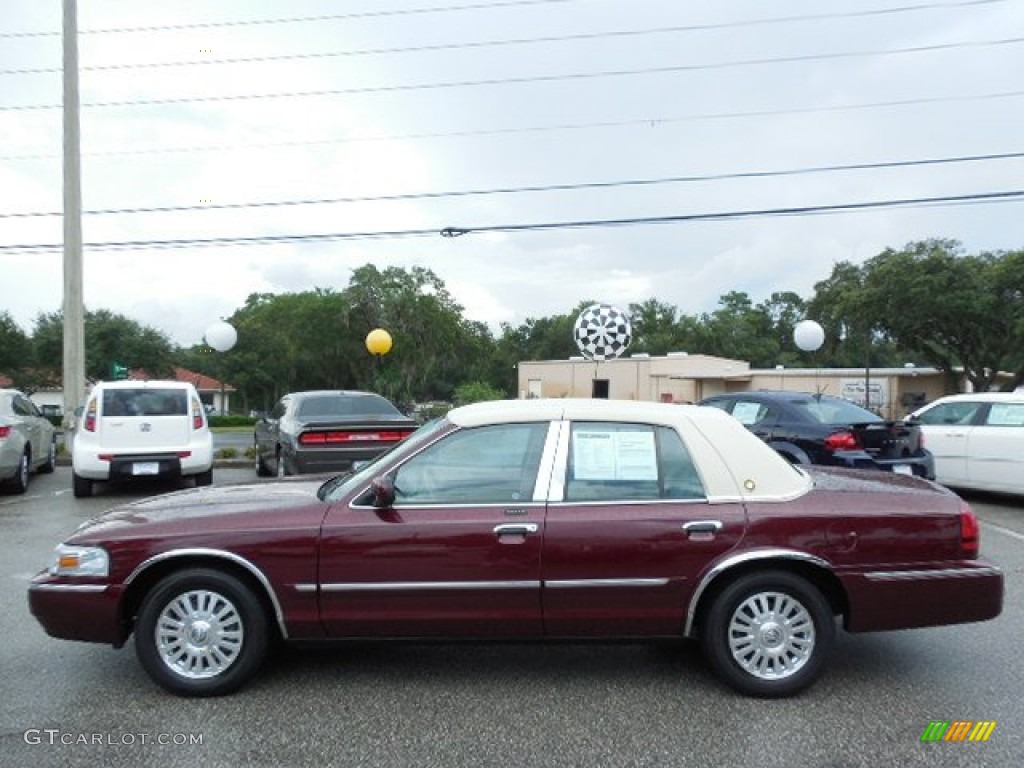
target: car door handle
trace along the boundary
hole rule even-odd
[[[514,523],[512,524],[502,524],[494,527],[493,531],[497,536],[512,535],[523,535],[536,534],[539,528],[537,523]]]
[[[689,534],[707,533],[710,534],[720,532],[724,527],[722,522],[717,520],[703,520],[685,523],[682,527],[683,531]]]

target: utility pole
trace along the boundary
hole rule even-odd
[[[65,445],[70,450],[74,439],[75,411],[83,403],[85,377],[83,275],[81,212],[81,184],[77,17],[76,0],[63,0],[63,289],[63,362],[62,375]]]

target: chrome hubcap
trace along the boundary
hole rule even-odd
[[[800,602],[789,595],[777,592],[763,592],[751,596],[738,606],[731,618],[728,629],[728,643],[733,659],[747,672],[758,679],[777,680],[790,676],[803,667],[812,656],[815,643],[814,624],[809,612]]]
[[[159,655],[165,664],[176,674],[192,679],[210,678],[223,673],[236,661],[243,645],[244,629],[241,617],[233,603],[222,595],[206,590],[195,590],[178,595],[161,612],[156,623],[155,638]]]

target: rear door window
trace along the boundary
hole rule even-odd
[[[187,394],[184,389],[161,389],[140,388],[136,389],[108,389],[103,392],[102,412],[104,416],[142,416],[146,417],[165,416],[184,416],[188,414],[188,403]]]
[[[565,487],[565,500],[571,502],[600,502],[703,498],[705,493],[695,466],[678,433],[671,428],[636,424],[593,422],[573,422]]]

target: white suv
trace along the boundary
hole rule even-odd
[[[194,386],[186,381],[103,381],[95,385],[87,399],[75,433],[72,452],[73,488],[75,497],[91,496],[94,481],[136,477],[193,477],[197,486],[211,485],[213,458],[212,437],[204,410]]]

